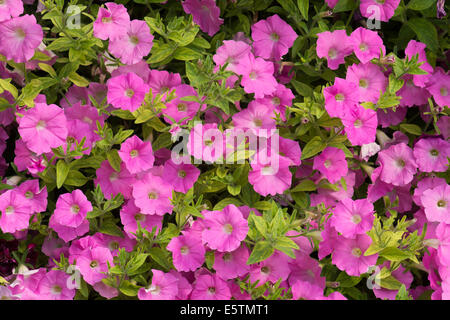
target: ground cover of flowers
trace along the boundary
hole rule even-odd
[[[0,217],[0,299],[328,299],[450,299],[450,178],[448,169],[450,148],[448,3],[444,0],[147,0],[122,1],[0,0]]]

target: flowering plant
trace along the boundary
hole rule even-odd
[[[167,0],[100,1],[76,0],[0,0],[0,210],[0,299],[206,299],[331,300],[354,299],[450,299],[450,188],[449,184],[450,132],[447,6],[443,0]]]

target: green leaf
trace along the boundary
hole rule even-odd
[[[123,280],[119,289],[121,293],[122,293],[127,296],[133,297],[137,296],[138,292],[141,287],[138,286],[134,284],[127,280]]]
[[[113,169],[118,172],[122,171],[121,170],[121,163],[122,161],[118,153],[117,149],[111,149],[111,150],[107,152],[106,156],[107,156],[108,161]]]
[[[430,7],[435,3],[436,3],[436,0],[412,0],[407,4],[407,8],[410,9],[420,11],[424,10]]]
[[[59,160],[58,161],[56,167],[56,184],[58,189],[61,188],[65,181],[69,173],[70,169],[69,165],[63,160],[61,159]]]
[[[105,212],[96,207],[94,207],[92,211],[88,212],[86,217],[89,219],[95,218],[100,216],[104,214],[105,214]]]
[[[295,193],[291,193],[291,195],[293,199],[298,206],[303,209],[307,209],[310,205],[310,201],[309,196],[307,193],[303,192],[293,192]]]
[[[237,206],[238,207],[243,205],[242,202],[235,198],[232,198],[228,197],[230,198],[225,198],[220,201],[213,207],[213,211],[219,211],[221,210],[230,204],[233,204]]]
[[[40,69],[45,71],[51,75],[51,76],[55,78],[57,77],[57,73],[56,72],[53,68],[53,67],[48,64],[44,63],[38,63],[38,65],[40,68]]]
[[[171,144],[172,146],[172,141],[171,139],[172,137],[170,133],[166,132],[164,132],[159,135],[153,143],[152,146],[153,146],[153,150],[156,151],[162,148],[165,148],[170,146]]]
[[[255,203],[254,202],[253,208],[254,208],[258,210],[263,211],[270,210],[272,208],[272,204],[270,202],[266,201],[259,201]]]
[[[407,290],[405,285],[403,283],[397,294],[395,298],[395,300],[413,300],[411,296],[409,296],[409,294]]]
[[[303,149],[301,159],[304,160],[312,157],[319,153],[325,149],[327,145],[322,141],[320,137],[316,136],[309,141]]]
[[[127,274],[131,276],[137,274],[136,271],[138,271],[140,267],[144,264],[149,254],[141,253],[137,254],[133,257],[133,258],[129,260],[126,266],[127,272]]]
[[[415,135],[419,136],[422,134],[422,130],[418,125],[412,124],[407,124],[403,123],[401,124],[400,125],[400,129],[405,132]]]
[[[204,58],[202,57],[204,56],[200,53],[194,50],[187,47],[180,47],[176,49],[173,55],[175,59],[186,61],[187,61]]]
[[[12,84],[10,83],[11,81],[11,79],[0,79],[0,86],[3,90],[8,91],[16,100],[18,96],[18,91],[16,87]]]
[[[80,187],[82,186],[90,180],[81,173],[81,172],[73,170],[70,170],[64,183],[67,185],[72,186]]]
[[[147,61],[149,64],[153,64],[161,62],[168,58],[170,56],[171,56],[174,51],[174,47],[171,45],[164,43],[161,44],[160,42],[154,42],[153,49],[152,47],[151,53],[152,53],[150,57]]]
[[[135,118],[132,113],[128,110],[125,110],[119,109],[117,110],[113,110],[111,113],[112,115],[120,118],[126,120],[135,120]]]
[[[205,255],[205,261],[207,268],[211,269],[213,267],[215,259],[215,256],[214,251],[207,251]]]
[[[101,233],[108,234],[108,235],[117,236],[123,238],[123,234],[122,229],[115,224],[112,220],[104,220],[98,231]]]
[[[264,260],[270,257],[274,252],[274,248],[270,242],[263,240],[265,241],[260,241],[256,243],[249,258],[246,265],[250,265]]]
[[[391,276],[381,279],[380,278],[380,283],[379,283],[381,287],[386,289],[393,290],[399,290],[403,284],[400,282],[395,278],[391,275]]]
[[[310,97],[313,96],[313,91],[311,87],[304,83],[297,81],[294,79],[292,79],[290,83],[292,84],[294,88],[300,96],[306,97]]]
[[[361,280],[361,277],[356,277],[350,276],[345,272],[341,272],[337,278],[336,281],[339,282],[339,286],[343,288],[352,287],[356,286]]]
[[[300,11],[302,15],[305,20],[308,20],[309,2],[309,0],[297,0],[297,4]]]
[[[387,259],[391,261],[402,261],[407,259],[411,257],[411,254],[407,252],[401,250],[395,247],[388,247],[379,252],[380,256],[382,256]]]
[[[159,247],[152,247],[149,251],[149,253],[152,259],[167,271],[169,271],[172,267],[173,266],[169,263],[169,259],[170,253],[165,250]]]
[[[428,48],[434,52],[437,52],[439,47],[438,36],[437,31],[433,23],[428,20],[424,18],[413,18],[408,20],[407,24],[416,34],[419,40],[420,41],[426,44]]]
[[[234,196],[238,195],[240,193],[241,189],[241,185],[231,184],[227,186],[227,189],[230,194]]]
[[[254,223],[256,228],[260,234],[264,237],[268,236],[267,235],[267,223],[265,219],[264,221],[264,218],[260,216],[256,216],[255,214],[251,214],[250,217],[251,217],[251,221]]]
[[[86,87],[89,85],[89,81],[85,78],[74,72],[75,73],[71,73],[68,77],[70,81],[71,80],[76,86],[81,87]]]
[[[294,241],[289,238],[285,237],[280,237],[276,239],[275,244],[275,249],[279,250],[283,252],[290,257],[294,259],[295,259],[295,255],[294,250],[298,250],[299,248],[298,246]]]
[[[307,179],[306,179],[304,180],[303,180],[293,188],[290,190],[291,192],[308,191],[315,191],[317,188],[316,184],[311,180]]]

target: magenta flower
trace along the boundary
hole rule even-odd
[[[119,58],[122,63],[130,65],[136,64],[149,54],[153,45],[153,39],[154,39],[146,22],[141,20],[133,20],[129,23],[127,31],[125,34],[113,39],[110,39],[109,46],[109,51],[115,56]]]
[[[205,274],[197,277],[192,290],[191,294],[190,299],[195,300],[231,300],[231,295],[230,288],[226,282],[216,275]]]
[[[119,151],[118,152],[120,157],[125,164],[126,167],[131,174],[135,174],[139,172],[145,171],[153,167],[154,161],[155,160],[151,143],[146,141],[142,141],[137,135],[134,135],[123,142]]]
[[[175,164],[170,158],[164,165],[163,179],[168,182],[172,185],[175,191],[185,193],[194,186],[194,184],[197,180],[201,172],[196,166],[187,163]]]
[[[266,95],[270,95],[276,90],[277,82],[273,75],[274,73],[274,67],[272,63],[261,58],[255,58],[253,54],[249,53],[248,55],[242,57],[235,69],[236,73],[243,76],[241,82],[245,92],[248,93],[254,93],[256,98],[262,98]]]
[[[220,8],[216,4],[215,0],[184,0],[182,4],[184,11],[188,14],[192,14],[193,19],[194,23],[198,24],[203,32],[208,33],[209,36],[212,36],[217,33],[220,29],[220,27],[223,23],[223,19],[220,18]]]
[[[134,201],[130,200],[121,208],[120,215],[121,221],[124,226],[124,230],[128,235],[130,237],[134,239],[137,236],[133,235],[138,231],[138,223],[140,224],[141,228],[151,232],[154,227],[156,227],[156,235],[160,232],[162,228],[162,223],[163,217],[156,215],[150,215],[141,213],[139,208],[134,204]]]
[[[57,222],[55,218],[55,215],[51,215],[49,222],[49,228],[53,229],[58,235],[58,237],[67,242],[71,241],[77,238],[82,236],[88,232],[89,232],[89,222],[86,218],[79,226],[75,227],[71,227],[63,225]]]
[[[20,184],[17,190],[21,195],[27,199],[31,207],[32,211],[37,213],[44,212],[47,207],[47,198],[48,194],[47,191],[47,187],[45,186],[40,190],[39,184],[39,180],[35,179],[33,180],[27,180]]]
[[[163,118],[169,123],[172,123],[174,119],[178,123],[185,124],[195,116],[200,107],[199,103],[195,101],[185,101],[180,98],[191,96],[199,97],[195,89],[189,85],[182,84],[170,89],[175,90],[176,98],[166,103],[166,108],[161,112],[168,117]],[[184,120],[180,122],[183,118]]]
[[[362,106],[356,103],[348,112],[344,113],[341,117],[342,122],[345,127],[345,131],[350,142],[354,145],[362,145],[370,143],[375,142],[376,132],[378,123],[376,111],[371,109],[367,109]]]
[[[255,55],[267,59],[280,60],[284,55],[288,53],[289,49],[297,38],[298,36],[290,25],[283,20],[276,14],[264,20],[260,20],[251,27],[252,31],[253,46]]]
[[[314,158],[313,169],[315,170],[319,170],[319,172],[326,176],[327,179],[333,184],[337,182],[343,177],[347,175],[348,169],[345,153],[340,149],[333,147],[326,147],[322,152],[322,153]]]
[[[323,289],[317,285],[306,281],[296,281],[292,286],[292,290],[293,300],[324,300]]]
[[[49,105],[45,104],[37,103],[34,108],[28,110],[20,121],[18,130],[27,147],[28,148],[39,155],[43,153],[51,152],[51,148],[56,148],[61,145],[64,144],[68,134],[66,118],[62,109],[53,104]]]
[[[91,204],[81,190],[77,189],[71,193],[67,193],[60,195],[56,203],[56,207],[54,211],[55,219],[57,223],[70,227],[78,227],[85,221],[87,213],[93,210],[93,208]]]
[[[165,273],[159,270],[152,269],[153,276],[152,277],[152,281],[150,287],[146,288],[140,288],[138,292],[138,298],[141,300],[174,300],[178,293],[178,279],[173,275],[169,273]]]
[[[337,231],[347,238],[354,239],[356,235],[364,234],[372,228],[374,217],[374,209],[373,204],[366,199],[354,200],[348,198],[340,201],[336,206],[334,210],[334,213],[331,219],[333,225]]]
[[[241,211],[234,205],[230,204],[225,207],[222,211],[205,216],[204,223],[206,227],[202,233],[202,241],[207,244],[212,249],[222,252],[228,252],[236,250],[240,246],[241,242],[245,239],[249,229],[248,226],[247,220],[243,218]]]
[[[413,151],[416,162],[420,171],[425,172],[444,172],[448,170],[448,159],[450,156],[450,144],[448,141],[438,138],[428,138],[426,139],[420,139],[414,146],[414,151]]]
[[[418,55],[418,62],[423,64],[419,68],[428,73],[421,75],[413,75],[413,81],[415,85],[422,88],[426,87],[432,75],[433,71],[433,67],[428,63],[425,51],[426,45],[423,43],[413,40],[411,40],[408,44],[405,50],[405,54],[410,60],[413,56]]]
[[[97,170],[95,175],[97,176],[94,180],[95,185],[99,184],[106,199],[110,199],[120,193],[122,193],[126,199],[131,198],[132,186],[135,180],[131,174],[126,168],[123,162],[121,164],[121,168],[120,172],[115,171],[106,159]]]
[[[273,110],[268,106],[255,101],[249,103],[247,108],[237,113],[232,116],[233,124],[235,128],[243,129],[245,132],[248,129],[255,135],[263,137],[270,137],[272,133],[276,128],[276,122],[274,119],[275,115],[273,114]]]
[[[148,77],[148,85],[149,85],[153,95],[160,94],[164,95],[165,100],[165,95],[175,87],[181,85],[181,79],[180,74],[176,73],[171,73],[164,70],[151,70]]]
[[[93,22],[93,35],[98,38],[102,40],[113,39],[117,38],[126,34],[129,27],[130,22],[130,18],[126,8],[121,4],[117,4],[113,2],[109,2],[105,4],[107,9],[100,7],[98,13],[97,19]]]
[[[401,186],[407,184],[412,181],[413,177],[417,170],[417,165],[414,159],[413,152],[405,143],[399,143],[379,152],[378,157],[378,161],[382,167],[380,178],[384,182],[392,184],[396,186]]]
[[[335,248],[332,257],[332,263],[336,265],[340,270],[344,271],[351,276],[359,276],[364,273],[368,272],[369,268],[370,267],[375,265],[379,254],[368,255],[370,256],[364,256],[364,253],[369,247],[372,242],[371,238],[365,234],[357,235],[355,239],[348,239],[338,235],[338,240],[335,244]]]
[[[192,128],[189,136],[189,140],[187,146],[188,153],[197,159],[200,159],[209,162],[213,162],[223,157],[224,143],[223,134],[218,128],[216,123],[206,124],[199,123]]]
[[[339,1],[340,0],[325,0],[325,1],[330,8],[332,9],[336,6]]]
[[[200,238],[193,236],[189,234],[185,234],[177,237],[172,238],[167,247],[168,251],[172,252],[173,260],[174,267],[179,271],[194,271],[201,267],[205,260],[205,248]]]
[[[292,180],[292,174],[288,167],[292,164],[291,160],[285,157],[275,157],[279,161],[274,163],[270,162],[264,164],[253,160],[251,163],[252,170],[248,173],[248,180],[256,192],[264,196],[270,195],[282,194],[286,190],[290,188]]]
[[[40,282],[38,287],[40,299],[45,300],[73,300],[76,290],[73,288],[69,289],[67,286],[70,276],[63,271],[59,270],[50,270]]]
[[[213,267],[219,277],[225,280],[233,279],[239,277],[245,276],[249,272],[250,268],[246,263],[249,257],[249,251],[245,245],[241,245],[239,248],[231,252],[222,252],[216,251],[215,254],[214,264]]]
[[[427,219],[432,222],[442,222],[450,225],[450,185],[446,184],[443,184],[424,191],[421,197],[421,200]]]
[[[384,92],[386,88],[387,84],[387,78],[381,70],[379,66],[371,63],[361,64],[357,65],[355,64],[349,67],[347,71],[346,80],[350,81],[359,87],[360,102],[368,102],[377,103],[380,96],[380,92]]]
[[[286,107],[292,106],[292,101],[295,97],[291,90],[287,88],[282,84],[278,84],[275,92],[270,95],[263,97],[265,98],[255,99],[259,103],[264,104],[272,108],[277,112],[280,113],[280,116],[283,121],[286,121]]]
[[[410,271],[406,271],[404,267],[401,264],[398,268],[391,273],[392,277],[399,281],[400,283],[404,284],[407,290],[409,289],[413,280],[413,276]],[[395,300],[398,290],[391,290],[383,288],[379,288],[373,287],[373,291],[375,295],[378,299],[382,299]],[[384,267],[390,269],[391,262],[387,261],[377,267],[381,269],[380,270]]]
[[[325,88],[323,91],[323,93],[325,100],[325,108],[328,113],[331,117],[340,117],[356,104],[360,101],[359,91],[357,85],[354,83],[338,77],[336,77],[333,85]]]
[[[416,106],[420,106],[424,105],[428,103],[428,98],[432,97],[427,89],[419,87],[415,85],[413,79],[413,75],[408,74],[402,77],[403,81],[405,79],[403,87],[395,94],[401,97],[400,106],[409,106],[407,107]]]
[[[297,250],[295,254],[296,256],[295,260],[290,259],[289,264],[290,269],[289,282],[291,286],[299,281],[303,281],[311,283],[316,285],[321,288],[325,288],[326,284],[326,278],[320,276],[322,270],[317,260],[310,257],[308,253],[306,253]],[[295,239],[300,239],[298,238],[292,238]]]
[[[450,76],[446,73],[440,68],[436,68],[436,72],[430,78],[426,89],[432,94],[435,101],[438,105],[442,107],[446,106],[450,106],[450,94],[449,96],[450,88]],[[445,117],[440,118],[445,120]],[[448,138],[448,136],[445,137]]]
[[[319,58],[327,58],[328,66],[330,69],[335,70],[340,66],[338,65],[345,63],[345,59],[344,58],[352,53],[352,46],[347,35],[345,30],[336,30],[332,32],[328,31],[322,32],[317,34],[318,38],[316,51]]]
[[[20,0],[4,0],[0,5],[0,22],[6,21],[19,16],[23,13],[24,9],[23,6],[23,2]]]
[[[107,277],[108,267],[108,261],[111,268],[113,265],[113,258],[109,249],[102,247],[95,247],[89,250],[84,250],[81,255],[78,256],[76,260],[76,264],[83,278],[88,284],[93,285],[98,282]]]
[[[107,81],[108,91],[107,96],[107,100],[114,108],[119,108],[133,112],[139,108],[142,104],[144,100],[145,96],[149,90],[149,86],[145,84],[143,80],[133,73],[126,74],[111,78]]]
[[[132,189],[133,198],[134,198],[136,206],[145,214],[151,214],[162,215],[172,212],[173,206],[171,203],[172,193],[173,187],[160,177],[149,174],[141,180],[133,184]]]
[[[227,70],[231,71],[236,72],[236,67],[240,60],[244,57],[251,53],[251,47],[246,43],[242,41],[224,40],[222,45],[216,50],[216,54],[212,57],[217,66],[222,66],[228,63]]]
[[[291,270],[289,263],[290,258],[283,253],[279,251],[275,251],[274,254],[265,260],[251,266],[250,275],[250,280],[252,283],[258,281],[259,279],[258,286],[264,285],[267,281],[275,283],[280,279],[283,281],[287,280],[290,274]]]
[[[29,14],[19,17],[15,17],[0,24],[0,53],[4,55],[7,60],[12,60],[17,63],[24,63],[30,60],[33,56],[37,47],[39,46],[43,39],[43,32],[42,27],[38,24],[34,15],[27,15]]]
[[[394,15],[395,11],[399,5],[400,1],[401,0],[361,0],[360,6],[360,10],[363,17],[369,18],[375,15],[376,19],[384,22],[388,22],[390,18]],[[374,9],[375,6],[378,9]],[[378,16],[379,13],[379,18]]]
[[[13,233],[20,230],[28,228],[30,219],[33,213],[32,209],[28,200],[24,197],[16,190],[12,189],[14,190],[9,190],[4,193],[0,195],[0,209],[1,213],[0,220],[0,228],[3,233]]]
[[[386,50],[384,44],[383,46],[383,41],[376,31],[374,31],[361,27],[359,27],[351,33],[349,40],[354,52],[358,59],[363,63],[369,63],[372,59],[380,57],[380,48],[385,56]]]

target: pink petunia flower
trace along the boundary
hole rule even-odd
[[[344,237],[353,239],[357,235],[364,234],[372,228],[374,217],[374,208],[371,202],[366,199],[355,200],[349,199],[342,199],[336,206],[331,221],[336,230],[344,236]]]
[[[175,191],[185,193],[194,186],[194,184],[197,180],[201,172],[197,167],[191,164],[187,163],[175,164],[170,158],[164,165],[163,179],[168,182],[172,185]]]
[[[68,289],[69,278],[70,276],[63,271],[59,270],[50,270],[45,276],[39,283],[38,289],[40,294],[40,299],[45,300],[73,300],[76,290],[73,288]]]
[[[0,5],[0,22],[6,21],[19,16],[23,13],[24,9],[23,6],[23,2],[20,0],[4,0]]]
[[[217,33],[220,29],[220,27],[223,23],[223,19],[220,18],[220,8],[216,5],[216,1],[212,0],[184,0],[182,4],[184,11],[188,14],[192,14],[193,19],[194,23],[198,24],[203,32],[208,33],[209,36],[212,36]]]
[[[184,119],[180,124],[185,124],[195,116],[200,107],[199,103],[195,101],[185,101],[181,98],[189,96],[199,97],[195,89],[189,85],[181,84],[171,89],[175,90],[176,98],[166,103],[166,108],[162,112],[166,121],[171,124],[174,119],[177,123]]]
[[[241,245],[239,248],[231,252],[222,252],[216,251],[215,254],[214,264],[213,267],[219,277],[225,280],[233,279],[238,277],[245,276],[249,272],[250,268],[246,263],[249,257],[249,251],[245,245]]]
[[[382,39],[376,31],[371,30],[361,27],[360,27],[355,30],[351,34],[349,39],[354,52],[358,59],[364,64],[370,62],[372,59],[380,57],[380,48],[384,56],[386,54],[386,50]]]
[[[446,184],[442,184],[431,189],[424,191],[421,197],[421,201],[424,208],[425,214],[429,221],[434,222],[442,222],[450,225],[450,185]]]
[[[415,85],[413,79],[413,75],[406,74],[408,75],[403,76],[404,84],[402,88],[395,94],[400,97],[401,97],[400,106],[406,106],[410,107],[415,106],[420,106],[424,105],[428,103],[428,99],[432,95],[424,88],[419,87]]]
[[[178,279],[173,275],[169,273],[165,273],[159,270],[152,269],[153,276],[152,277],[152,281],[150,287],[146,288],[140,288],[138,292],[138,298],[141,300],[174,300],[178,293]]]
[[[314,158],[313,169],[318,171],[324,175],[325,175],[329,182],[334,183],[338,182],[343,176],[347,175],[348,169],[345,153],[340,149],[333,147],[326,147],[322,152],[322,153]]]
[[[245,92],[248,93],[254,93],[256,98],[262,98],[266,95],[270,95],[276,90],[277,82],[273,75],[274,73],[274,68],[272,63],[260,58],[255,58],[253,54],[250,53],[241,58],[235,69],[236,73],[243,76],[241,82]]]
[[[391,276],[397,280],[401,283],[405,285],[407,291],[409,289],[413,280],[413,276],[410,271],[406,271],[404,267],[401,264],[398,268],[391,273]],[[373,291],[375,295],[378,299],[382,299],[395,300],[398,290],[391,290],[383,288],[379,288],[373,287]],[[389,269],[391,262],[387,261],[377,267],[381,269],[385,267]]]
[[[43,39],[43,32],[42,27],[38,24],[34,15],[27,15],[29,14],[13,18],[0,24],[0,53],[4,55],[7,60],[12,60],[17,63],[24,63],[31,59],[35,53],[35,49],[39,46]]]
[[[332,32],[328,31],[322,32],[317,34],[318,38],[316,51],[319,58],[327,58],[328,66],[330,69],[334,70],[338,69],[339,65],[345,63],[345,59],[344,58],[352,53],[352,46],[347,35],[345,30],[336,30]]]
[[[379,152],[378,157],[378,161],[382,167],[380,177],[381,180],[387,183],[390,183],[396,186],[401,186],[407,184],[412,181],[413,177],[417,170],[417,165],[414,159],[413,152],[405,143],[399,143]]]
[[[187,145],[187,150],[190,156],[191,154],[195,159],[200,159],[207,162],[213,162],[219,160],[223,157],[223,150],[224,144],[223,133],[219,130],[216,123],[207,124],[197,123],[191,130],[189,137],[189,141]]]
[[[195,300],[231,300],[231,295],[230,288],[226,282],[216,275],[205,274],[197,277],[194,283],[192,292],[191,293],[190,299]]]
[[[422,70],[427,72],[427,74],[419,75],[413,75],[413,81],[415,85],[422,88],[426,87],[432,75],[433,71],[433,67],[428,63],[425,51],[426,45],[423,43],[414,40],[410,40],[405,50],[405,54],[410,60],[413,56],[418,55],[418,62],[423,64],[419,68]]]
[[[4,193],[0,195],[0,209],[1,213],[0,220],[0,228],[3,233],[13,233],[20,230],[28,228],[30,219],[33,213],[32,209],[28,200],[20,194],[21,193],[14,189],[13,190],[9,190]]]
[[[88,284],[93,285],[98,282],[107,277],[108,267],[108,261],[111,267],[113,264],[113,258],[109,249],[102,247],[95,247],[89,250],[84,250],[81,255],[78,256],[76,260],[76,264],[83,278]]]
[[[234,72],[236,72],[236,67],[240,60],[251,52],[251,47],[246,43],[242,41],[224,40],[222,45],[216,50],[216,54],[212,57],[217,66],[224,66],[227,62],[227,70]]]
[[[108,8],[100,7],[99,9],[97,18],[93,24],[93,36],[102,40],[113,39],[120,37],[126,34],[129,27],[130,22],[130,18],[126,8],[121,4],[117,4],[113,2],[108,2],[104,5]]]
[[[115,171],[106,159],[97,170],[95,175],[97,176],[94,180],[95,185],[99,184],[106,199],[110,199],[120,193],[124,195],[125,199],[131,198],[132,188],[133,183],[135,180],[131,174],[126,168],[123,162],[121,164],[120,172]]]
[[[435,73],[431,76],[427,85],[427,90],[432,94],[436,104],[442,107],[446,106],[450,106],[450,76],[446,73],[440,68],[436,68]],[[448,134],[447,136],[443,136],[448,139]],[[446,117],[442,117],[442,119]]]
[[[75,227],[71,227],[63,225],[57,222],[54,215],[51,215],[49,222],[49,228],[53,229],[58,235],[59,238],[66,242],[72,241],[73,240],[84,235],[88,232],[89,232],[89,222],[86,218],[79,226]]]
[[[444,172],[448,170],[448,159],[450,156],[450,144],[448,141],[438,138],[428,138],[426,139],[419,139],[414,146],[414,151],[413,151],[416,162],[420,171],[425,172]]]
[[[149,54],[153,45],[153,39],[154,39],[146,22],[141,20],[133,20],[129,23],[127,32],[125,34],[110,40],[109,45],[109,51],[115,56],[119,58],[122,63],[130,65],[136,64]]]
[[[150,70],[148,78],[148,85],[149,85],[153,95],[159,94],[163,95],[163,102],[165,99],[166,94],[170,91],[175,87],[181,85],[181,78],[180,74],[176,73],[171,73],[164,70]]]
[[[173,206],[171,203],[172,193],[173,187],[160,177],[147,174],[143,179],[133,184],[132,188],[132,192],[135,204],[144,214],[151,214],[162,215],[172,212]]]
[[[124,230],[128,235],[130,237],[134,239],[137,237],[133,234],[136,233],[138,229],[138,223],[140,224],[141,228],[151,232],[154,227],[156,227],[156,235],[160,232],[162,228],[162,223],[163,217],[158,215],[150,215],[141,213],[139,208],[134,204],[134,201],[130,200],[121,208],[120,215],[121,221],[124,226]]]
[[[114,108],[119,108],[133,112],[139,108],[143,102],[146,94],[149,90],[149,86],[145,84],[143,80],[133,73],[126,74],[111,78],[107,82],[108,91],[107,96],[107,100]]]
[[[60,195],[56,203],[56,207],[53,214],[57,223],[70,227],[78,227],[85,221],[87,213],[93,210],[93,208],[91,204],[81,190],[77,189],[69,193],[67,193]]]
[[[339,1],[340,0],[325,0],[325,1],[330,8],[332,9],[336,6]]]
[[[360,10],[363,17],[369,18],[375,15],[376,19],[384,22],[388,22],[390,18],[394,15],[395,11],[399,5],[400,0],[361,0],[360,6]]]
[[[256,99],[257,102],[264,104],[274,109],[276,112],[280,113],[280,116],[283,121],[286,121],[286,107],[292,106],[292,101],[295,97],[291,90],[287,88],[282,84],[278,84],[275,92],[270,95],[264,97],[260,99]]]
[[[292,286],[292,290],[293,300],[324,300],[323,289],[315,284],[309,282],[303,281],[296,281]]]
[[[298,36],[290,25],[283,20],[276,14],[264,20],[261,20],[251,26],[252,33],[253,45],[255,55],[267,59],[280,60],[284,55],[288,53],[289,49],[297,38]]]
[[[27,147],[28,148],[39,155],[43,153],[51,152],[51,148],[56,148],[65,143],[68,134],[66,117],[65,117],[63,109],[53,104],[49,105],[45,104],[37,103],[34,108],[28,110],[20,121],[18,130]]]
[[[344,113],[341,117],[342,122],[345,128],[345,131],[350,142],[354,145],[362,145],[370,143],[375,142],[376,132],[378,123],[376,111],[371,109],[367,109],[360,105],[356,103],[348,112]]]
[[[355,83],[349,81],[338,77],[336,77],[333,85],[325,88],[323,91],[323,93],[325,100],[325,108],[328,113],[331,117],[340,117],[356,104],[358,103],[360,99],[358,87]]]
[[[194,236],[189,234],[185,234],[177,237],[172,238],[167,247],[168,251],[172,252],[173,260],[174,267],[179,271],[194,271],[201,267],[205,260],[205,248],[200,238]]]
[[[275,251],[273,255],[266,259],[258,263],[251,266],[250,275],[250,281],[253,283],[259,280],[258,285],[259,287],[267,282],[276,283],[280,279],[283,281],[287,280],[290,274],[291,270],[289,263],[289,257],[279,251]]]
[[[241,242],[245,239],[249,229],[247,220],[243,218],[241,211],[234,205],[230,204],[225,207],[222,211],[210,213],[204,219],[205,228],[202,233],[202,241],[207,244],[212,249],[222,252],[228,252],[236,250],[240,246]]]
[[[352,65],[347,70],[346,80],[350,81],[359,87],[360,102],[368,102],[377,103],[380,96],[380,93],[385,91],[387,84],[387,78],[381,70],[379,66],[371,63],[366,64]]]
[[[30,205],[33,212],[44,212],[47,207],[47,198],[48,194],[47,191],[47,187],[45,186],[41,189],[39,185],[39,179],[35,179],[33,180],[27,180],[20,184],[17,190],[21,195],[27,199]]]
[[[359,276],[364,273],[368,272],[369,268],[370,267],[375,265],[379,254],[376,254],[365,256],[364,253],[369,247],[372,242],[371,238],[365,234],[356,235],[355,239],[348,239],[338,235],[338,240],[335,244],[334,251],[332,255],[332,263],[336,265],[340,270],[344,271],[351,276]]]
[[[253,101],[249,103],[247,108],[237,113],[232,116],[233,124],[235,128],[246,129],[250,130],[254,135],[265,137],[269,137],[276,128],[276,122],[274,118],[273,112],[271,108],[264,104],[262,104],[256,101]]]
[[[153,167],[154,161],[155,160],[151,143],[147,141],[143,141],[136,135],[134,135],[123,142],[119,151],[118,152],[120,157],[125,164],[126,167],[131,174],[135,174],[139,172],[145,171]]]

